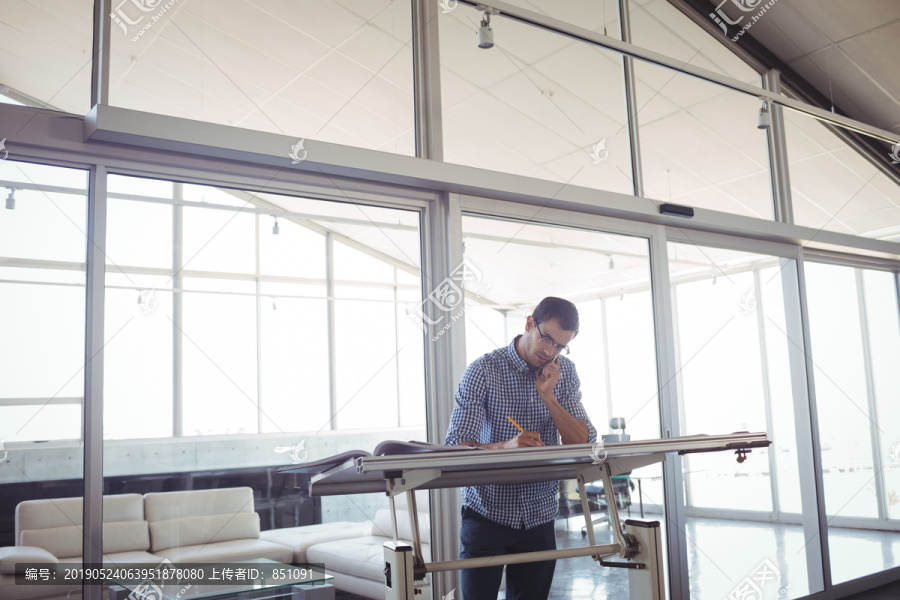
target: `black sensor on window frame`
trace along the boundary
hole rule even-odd
[[[686,218],[690,218],[694,216],[694,209],[691,207],[668,203],[664,203],[659,206],[659,213],[666,215],[677,216]]]

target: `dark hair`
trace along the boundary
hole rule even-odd
[[[532,317],[537,324],[543,323],[551,319],[556,318],[561,328],[567,331],[574,331],[577,335],[579,328],[579,318],[577,309],[573,303],[567,300],[556,297],[545,297],[532,312]]]

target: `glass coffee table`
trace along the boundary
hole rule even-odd
[[[254,559],[236,563],[162,564],[155,567],[162,570],[159,577],[120,579],[113,580],[109,587],[109,600],[209,600],[231,598],[242,600],[263,600],[277,598],[301,598],[309,600],[334,600],[334,587],[327,582],[334,577],[325,573],[321,565],[293,565],[266,559]]]

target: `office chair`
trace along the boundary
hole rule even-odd
[[[634,483],[626,477],[616,476],[612,481],[614,498],[618,509],[628,508],[630,517],[631,492],[634,488]],[[600,436],[602,442],[611,442],[630,441],[630,435],[625,433],[625,418],[610,418],[609,423],[611,433]],[[602,481],[595,481],[585,485],[585,490],[588,500],[597,506],[602,510],[606,510],[608,505],[604,491],[604,487]],[[603,514],[592,521],[592,525],[605,521],[609,523],[608,514]],[[581,528],[582,537],[587,535],[586,527]],[[622,475],[629,475],[629,472]]]

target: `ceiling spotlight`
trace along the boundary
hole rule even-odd
[[[15,209],[15,199],[14,195],[15,191],[15,188],[9,188],[9,194],[6,200],[6,209],[13,210]]]
[[[762,101],[762,106],[758,115],[757,121],[757,125],[758,129],[769,129],[772,123],[771,119],[771,115],[768,109],[768,104],[766,101]]]
[[[490,16],[493,14],[499,14],[499,10],[482,5],[477,5],[476,8],[484,13],[479,27],[477,30],[477,42],[479,48],[488,49],[494,47],[493,31],[490,25]]]
[[[275,235],[279,235],[280,231],[279,226],[277,221],[277,217],[275,217],[275,221],[272,230],[272,234]]]

